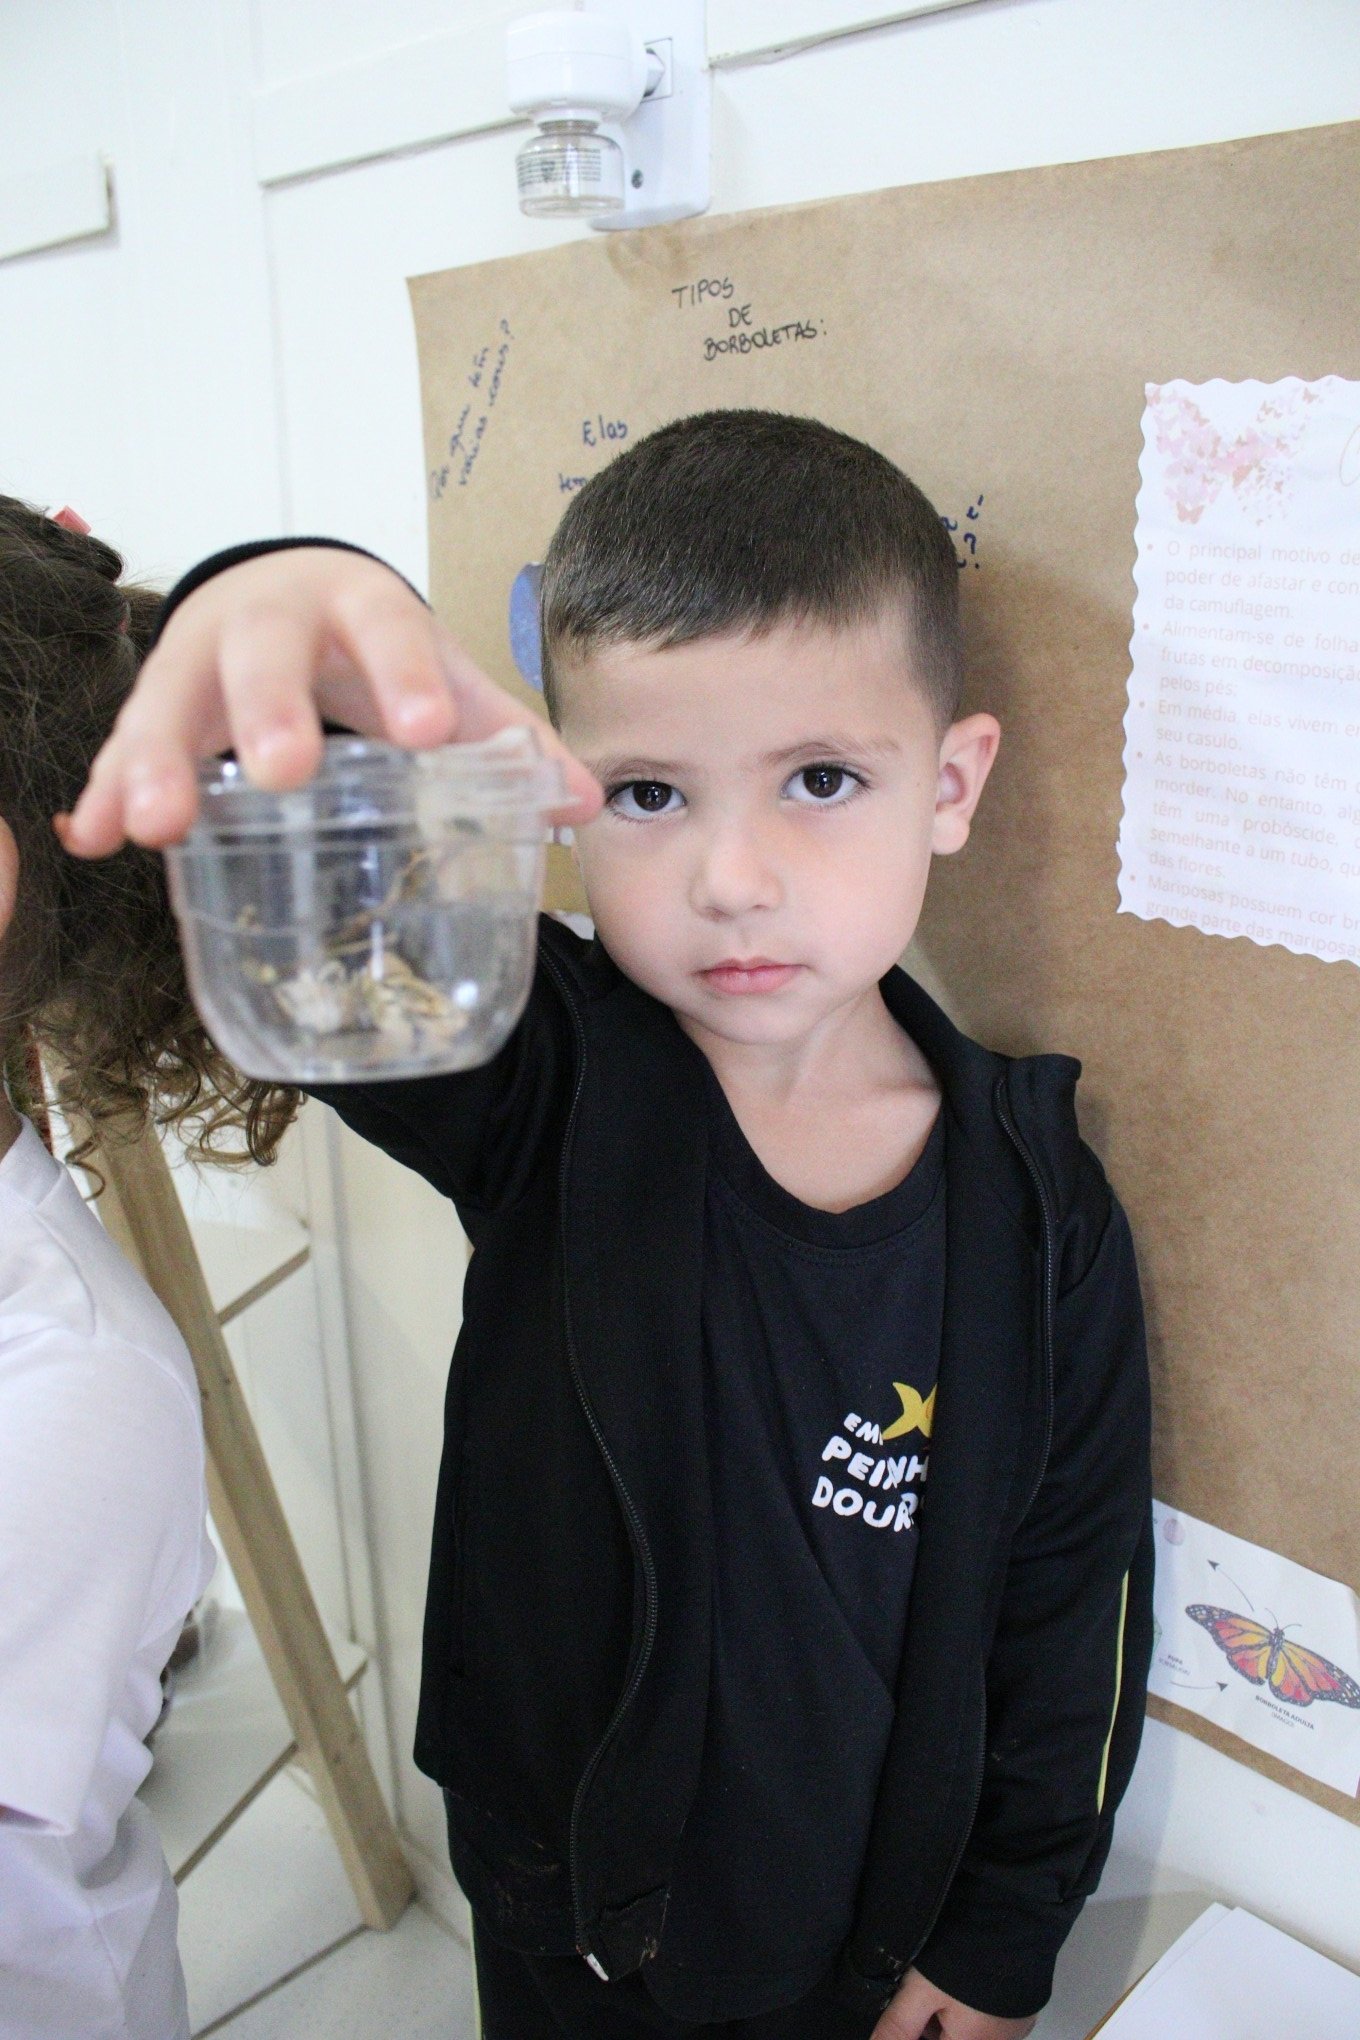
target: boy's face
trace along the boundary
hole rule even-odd
[[[855,1004],[901,956],[917,925],[932,854],[961,847],[1000,735],[992,717],[974,716],[940,735],[924,692],[913,681],[901,622],[885,616],[851,626],[785,621],[758,637],[722,636],[660,651],[626,643],[558,664],[561,735],[606,789],[605,811],[575,839],[585,887],[599,935],[617,965],[638,985],[674,1010],[688,1031],[742,1043],[791,1047]]]

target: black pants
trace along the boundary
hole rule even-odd
[[[491,1938],[474,1918],[473,1935],[483,2040],[587,2040],[701,2040],[840,2040],[869,2040],[876,2018],[847,2012],[836,2004],[829,1977],[793,2006],[748,2019],[701,2025],[676,2022],[656,2005],[638,1974],[603,1983],[579,1956],[531,1957],[506,1949]]]

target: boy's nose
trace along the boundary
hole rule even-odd
[[[725,919],[780,905],[784,889],[773,859],[752,831],[741,829],[727,829],[715,832],[707,839],[693,872],[689,899],[695,911],[706,918]]]

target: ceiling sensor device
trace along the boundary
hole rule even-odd
[[[577,216],[604,230],[661,224],[705,212],[710,202],[710,83],[704,37],[704,0],[598,0],[596,5],[579,10],[555,9],[513,19],[507,26],[507,80],[510,109],[535,121],[536,131],[518,152],[516,166],[520,207],[532,217]]]

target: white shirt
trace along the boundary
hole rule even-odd
[[[0,1809],[0,2040],[186,2040],[189,2028],[176,1940],[178,1903],[151,1816],[134,1796],[152,1761],[143,1741],[161,1709],[160,1676],[186,1615],[210,1576],[200,1407],[191,1360],[170,1318],[85,1205],[73,1180],[27,1124],[0,1163]]]

